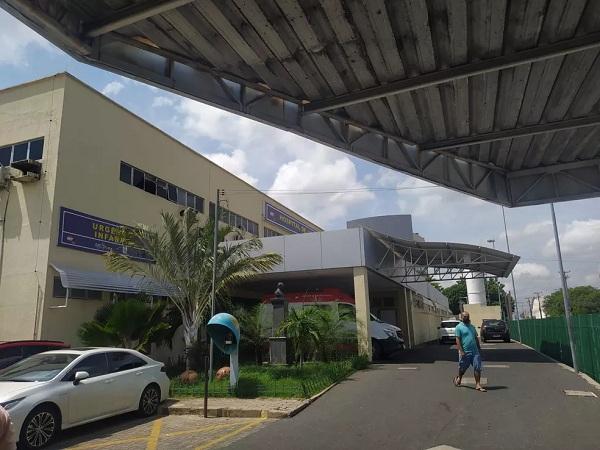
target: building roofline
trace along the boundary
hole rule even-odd
[[[220,166],[202,154],[177,139],[173,136],[149,122],[135,113],[111,98],[103,94],[93,87],[67,71],[63,71],[47,76],[8,87],[0,90],[0,94],[7,91],[47,81],[53,78],[61,78],[73,80],[89,90],[92,93],[98,95],[145,124],[154,129],[172,141],[181,146],[195,155],[203,159],[212,166],[226,172],[230,175],[236,178],[251,189],[265,196],[279,206],[293,212],[309,224],[319,230],[323,230],[320,226],[314,223],[293,209],[286,206],[272,197],[226,169]],[[158,88],[162,92],[168,92],[174,95],[178,95],[164,89]],[[209,197],[208,202],[213,201]],[[144,83],[137,81],[141,84],[145,84]]]

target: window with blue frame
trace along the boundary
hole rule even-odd
[[[43,158],[43,148],[44,138],[39,138],[32,140],[0,147],[0,166],[9,166],[14,162],[30,159],[33,160],[39,160]]]
[[[182,206],[188,206],[202,214],[204,211],[204,199],[156,176],[144,171],[122,161],[120,167],[120,181],[132,186],[136,187],[146,192]]]

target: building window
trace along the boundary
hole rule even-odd
[[[257,237],[258,237],[258,223],[237,214],[223,207],[219,207],[219,220],[233,228],[241,229]],[[215,212],[215,204],[211,201],[209,204],[209,217],[214,220]]]
[[[72,299],[97,300],[102,300],[102,291],[82,289],[69,289],[69,298]],[[67,295],[67,290],[62,284],[60,277],[56,276],[58,277],[54,277],[53,284],[53,297],[58,298],[65,298]]]
[[[0,166],[9,166],[14,162],[28,159],[39,160],[43,158],[43,145],[44,139],[42,138],[5,146],[0,148]]]
[[[159,178],[151,174],[136,168],[122,161],[120,167],[120,181],[143,190],[148,193],[158,196],[164,199],[183,206],[188,206],[200,213],[204,213],[204,199],[173,184]]]
[[[265,227],[264,228],[264,233],[263,231],[264,237],[271,237],[282,236],[282,233],[277,232],[269,228]]]

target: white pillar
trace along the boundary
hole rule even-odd
[[[370,304],[368,278],[368,270],[364,267],[353,267],[354,289],[354,295],[356,311],[357,332],[358,346],[358,354],[365,355],[371,360],[372,356],[371,340],[368,331],[370,319]]]

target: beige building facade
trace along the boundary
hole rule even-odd
[[[127,252],[115,240],[115,230],[120,225],[160,225],[160,211],[176,213],[188,205],[207,218],[212,214],[217,189],[224,190],[222,220],[252,235],[263,237],[316,231],[320,228],[159,130],[68,74],[59,74],[0,91],[0,164],[19,166],[18,161],[30,159],[42,163],[39,180],[9,180],[0,189],[0,328],[0,341],[20,339],[57,339],[78,345],[77,330],[82,322],[91,320],[97,309],[111,299],[111,291],[73,289],[68,298],[57,269],[74,269],[96,273],[106,271],[102,253],[111,247]]]

